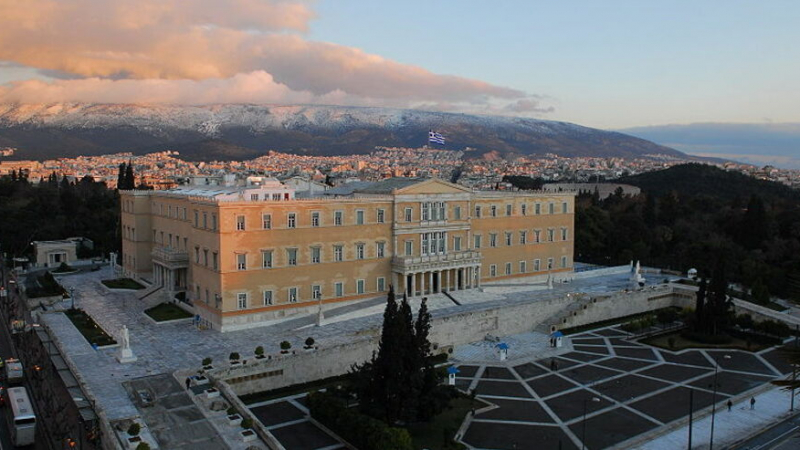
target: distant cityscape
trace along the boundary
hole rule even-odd
[[[668,155],[648,155],[642,158],[631,159],[616,157],[563,157],[556,154],[547,154],[541,157],[521,157],[510,159],[495,157],[490,153],[479,159],[467,159],[464,151],[417,148],[376,147],[375,151],[364,155],[324,156],[307,156],[271,151],[265,155],[248,161],[224,161],[196,162],[181,160],[178,152],[168,151],[139,155],[126,152],[108,155],[58,159],[42,161],[0,161],[0,174],[23,170],[31,181],[36,182],[53,174],[78,179],[88,175],[99,181],[105,181],[109,187],[116,187],[119,165],[123,163],[132,163],[137,177],[137,184],[142,182],[157,189],[167,189],[183,183],[191,176],[215,176],[223,172],[241,175],[267,175],[282,179],[297,177],[307,180],[335,185],[354,180],[375,181],[391,177],[436,177],[448,180],[456,180],[459,184],[480,189],[489,188],[503,188],[502,180],[505,175],[514,175],[541,178],[548,182],[577,182],[581,183],[616,179],[623,176],[665,169],[688,161]],[[761,167],[735,162],[706,163],[761,179],[773,181],[795,188],[800,188],[800,171],[766,166]],[[1,156],[13,156],[14,149],[4,148]]]

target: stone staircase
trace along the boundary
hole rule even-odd
[[[164,287],[160,285],[154,284],[149,287],[141,292],[137,293],[137,298],[145,304],[147,308],[151,307],[164,302],[170,300],[167,296],[167,292],[162,288]]]
[[[575,296],[573,301],[569,302],[565,307],[535,327],[534,331],[539,333],[550,334],[555,330],[567,328],[571,327],[577,318],[583,315],[587,309],[591,308],[597,300],[593,299],[589,296],[581,295],[583,296]]]

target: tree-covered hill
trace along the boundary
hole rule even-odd
[[[643,264],[685,271],[693,267],[707,274],[720,255],[727,261],[730,278],[750,288],[766,285],[772,294],[800,300],[800,193],[785,186],[708,166],[689,164],[618,180],[641,187],[643,193],[634,197],[614,195],[603,201],[592,195],[583,195],[578,198],[576,210],[576,260],[604,264],[623,264],[633,260],[641,260]]]
[[[640,187],[645,192],[658,196],[662,196],[673,191],[681,196],[690,195],[705,195],[732,201],[737,197],[746,199],[755,194],[764,199],[778,199],[800,201],[800,191],[778,183],[764,180],[760,180],[738,172],[730,172],[711,165],[692,163],[675,166],[665,170],[645,173],[621,178],[614,181]]]
[[[73,183],[54,174],[38,183],[29,182],[23,173],[20,177],[16,174],[0,176],[0,247],[8,257],[32,255],[31,241],[42,240],[54,240],[77,236],[90,238],[94,243],[94,251],[78,255],[85,257],[92,254],[108,256],[108,252],[119,249],[118,223],[119,219],[118,196],[115,190],[109,190],[104,182],[95,182],[89,175]]]

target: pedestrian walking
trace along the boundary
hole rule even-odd
[[[731,412],[733,404],[732,404],[731,400],[728,400],[727,403],[728,412]]]
[[[754,397],[751,397],[750,404],[751,408],[749,409],[754,410],[754,408],[756,401]]]
[[[190,387],[191,383],[191,378],[189,377],[187,377],[185,381],[187,391]]]

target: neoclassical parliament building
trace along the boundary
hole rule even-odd
[[[548,276],[557,272],[572,271],[574,240],[574,193],[565,192],[478,191],[437,179],[393,178],[371,183],[362,182],[325,192],[301,193],[272,178],[251,177],[237,185],[232,179],[215,185],[207,180],[164,191],[121,191],[122,261],[125,275],[152,283],[146,295],[180,295],[192,306],[202,326],[223,332],[261,325],[291,315],[315,313],[320,305],[383,296],[392,284],[399,295],[418,296],[479,288],[483,282],[513,277]]]

